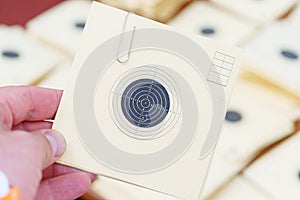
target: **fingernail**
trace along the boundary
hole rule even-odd
[[[45,136],[49,142],[51,146],[53,153],[54,157],[60,157],[64,152],[66,147],[66,143],[64,138],[61,134],[56,131],[52,130],[49,130],[45,132]]]

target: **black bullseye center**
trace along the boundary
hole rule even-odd
[[[145,107],[149,107],[150,103],[150,101],[148,100],[144,100],[146,99],[142,100],[142,105]]]
[[[126,119],[132,124],[136,126],[146,128],[155,126],[161,123],[165,118],[168,112],[170,105],[170,101],[168,93],[162,84],[156,81],[151,79],[139,79],[129,84],[123,93],[121,103],[122,111]]]

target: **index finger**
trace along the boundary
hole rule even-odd
[[[11,128],[11,127],[24,121],[39,121],[53,119],[56,113],[62,94],[61,90],[50,89],[38,87],[31,86],[29,87],[4,87],[0,88],[0,120],[7,128]]]

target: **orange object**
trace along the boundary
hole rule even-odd
[[[7,196],[1,199],[0,200],[20,200],[20,196],[19,189],[16,187],[12,187],[9,192]]]

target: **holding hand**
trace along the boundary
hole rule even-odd
[[[63,153],[66,145],[62,136],[58,133],[51,129],[52,123],[44,120],[53,119],[56,113],[62,93],[62,91],[35,87],[5,87],[0,89],[0,170],[5,173],[8,178],[10,184],[19,188],[22,200],[40,199],[47,200],[72,200],[84,194],[88,189],[95,176],[75,169],[54,163]]]

